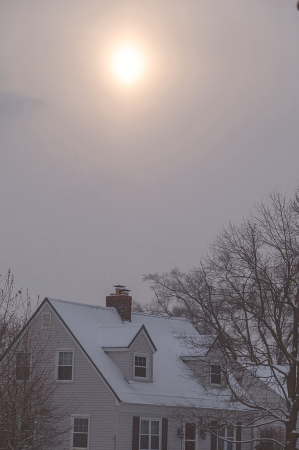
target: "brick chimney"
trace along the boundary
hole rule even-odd
[[[106,297],[106,307],[115,307],[118,313],[123,321],[131,321],[131,314],[132,298],[129,294],[130,290],[126,289],[126,287],[121,285],[115,285],[115,293],[110,295]]]

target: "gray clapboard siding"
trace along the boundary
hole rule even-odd
[[[74,382],[58,382],[58,387],[55,393],[57,399],[66,401],[67,403],[70,399],[73,403],[69,418],[66,419],[65,425],[69,426],[71,422],[71,415],[74,414],[90,415],[90,443],[89,450],[114,450],[115,422],[116,413],[115,398],[109,389],[87,359],[81,350],[48,305],[46,305],[40,313],[35,322],[36,329],[40,332],[42,316],[43,312],[52,312],[52,322],[50,330],[41,330],[46,337],[51,333],[52,338],[49,342],[49,346],[53,353],[52,357],[53,367],[53,379],[55,379],[55,348],[75,348],[74,363]],[[70,442],[66,448],[71,449]]]
[[[168,450],[181,450],[182,442],[178,435],[178,429],[181,425],[176,420],[172,419],[171,414],[165,414],[161,406],[161,413],[157,412],[154,413],[150,410],[153,408],[144,406],[141,412],[139,406],[139,412],[137,413],[125,411],[121,411],[121,406],[118,415],[117,450],[132,450],[132,444],[133,416],[136,416],[155,419],[161,419],[164,417],[168,417]],[[199,450],[211,450],[211,437],[209,433],[206,433],[206,439],[203,439],[198,435],[197,448]],[[253,433],[251,429],[242,430],[242,440],[248,440],[252,439]],[[252,442],[242,443],[241,450],[252,450],[254,446]]]
[[[168,416],[162,412],[163,407],[161,407],[161,413],[154,413],[150,411],[150,408],[146,408],[146,406],[144,406],[143,412],[136,413],[125,411],[120,411],[118,415],[118,427],[117,446],[117,450],[132,450],[132,442],[133,420],[133,416],[137,416],[146,418],[157,419],[161,419]],[[168,424],[168,450],[181,450],[181,441],[177,435],[177,432],[172,429]]]

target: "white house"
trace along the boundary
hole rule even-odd
[[[242,425],[220,429],[218,438],[193,425],[178,419],[178,411],[196,407],[206,417],[213,416],[216,410],[225,412],[228,408],[230,393],[223,384],[216,355],[213,351],[213,337],[199,335],[192,325],[185,318],[173,318],[143,313],[131,313],[132,297],[125,291],[118,290],[106,298],[106,307],[82,304],[46,298],[35,313],[31,321],[53,350],[52,362],[53,376],[58,383],[55,395],[59,400],[75,398],[75,403],[67,421],[70,425],[69,448],[73,450],[197,450],[242,450],[253,450],[252,430],[241,430]],[[205,364],[207,372],[199,379],[192,378],[190,366],[198,356]],[[187,342],[189,337],[197,342],[196,355]],[[18,363],[24,365],[24,358]]]

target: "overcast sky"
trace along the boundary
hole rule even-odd
[[[104,305],[106,295],[113,291],[112,284],[123,284],[130,288],[134,299],[143,303],[151,300],[151,292],[142,279],[143,274],[167,271],[176,265],[183,270],[196,266],[213,238],[231,220],[238,224],[250,211],[253,205],[266,198],[270,191],[277,189],[291,195],[299,184],[299,17],[294,0],[158,0],[0,0],[0,123],[1,145],[0,184],[1,205],[0,238],[0,274],[10,267],[15,275],[17,287],[28,288],[34,301],[40,295],[80,302]],[[141,52],[146,63],[142,78],[129,86],[122,86],[112,75],[110,64],[111,55],[121,43],[133,41]]]

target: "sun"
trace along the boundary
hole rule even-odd
[[[132,45],[124,45],[118,49],[115,53],[112,58],[112,69],[114,74],[118,80],[124,84],[131,84],[135,82],[140,79],[144,71],[144,59],[142,54],[137,48]]]

